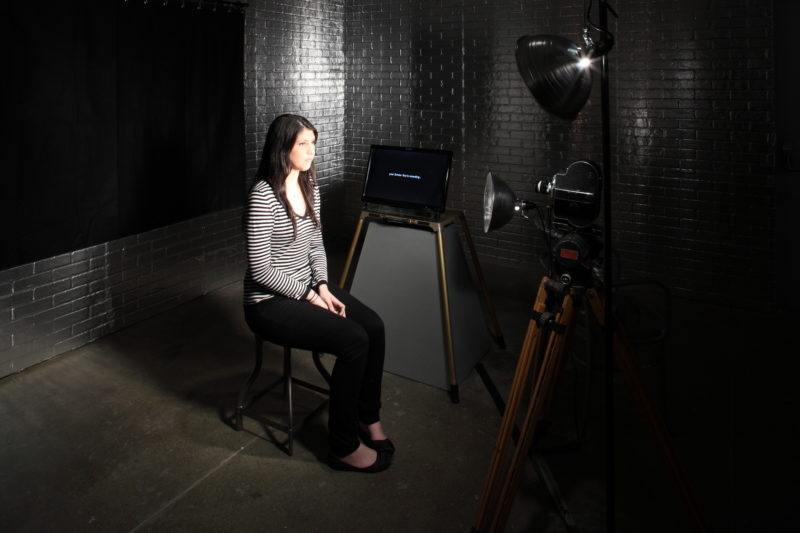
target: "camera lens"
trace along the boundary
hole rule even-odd
[[[551,189],[552,185],[552,179],[550,180],[541,180],[536,183],[535,189],[538,193],[545,194],[549,193]]]

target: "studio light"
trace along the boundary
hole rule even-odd
[[[606,54],[613,47],[613,36],[608,32],[587,22],[582,31],[583,46],[576,44],[566,38],[556,35],[521,36],[517,41],[515,54],[518,69],[526,85],[542,108],[558,117],[568,120],[573,120],[584,106],[589,97],[592,87],[592,61]],[[601,36],[596,41],[591,35],[592,30]]]
[[[590,64],[591,59],[585,56],[582,48],[564,37],[552,35],[539,35],[537,36],[522,36],[517,40],[516,57],[518,69],[525,83],[541,107],[558,117],[568,120],[574,119],[585,104],[591,92],[592,82],[591,69],[581,66]]]
[[[483,208],[484,231],[487,233],[500,228],[507,224],[517,212],[524,216],[526,210],[534,205],[522,200],[518,200],[509,186],[490,172],[487,172],[484,191]]]

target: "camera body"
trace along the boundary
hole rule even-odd
[[[552,245],[551,254],[553,262],[558,268],[558,275],[562,282],[569,283],[573,281],[583,284],[588,284],[591,275],[595,277],[600,266],[598,259],[599,253],[602,248],[601,234],[601,227],[593,226],[586,228],[563,232],[556,229],[551,230],[551,234],[555,239]]]
[[[589,161],[577,161],[569,165],[564,173],[557,173],[550,178],[539,181],[536,185],[536,191],[549,197],[550,213],[551,257],[554,264],[560,268],[559,276],[566,282],[585,280],[591,275],[595,267],[596,260],[602,247],[601,240],[601,228],[594,223],[600,213],[600,200],[602,187],[600,171],[596,165]]]

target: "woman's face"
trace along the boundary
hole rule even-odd
[[[302,171],[307,171],[311,167],[315,154],[315,149],[316,139],[313,131],[309,129],[303,129],[295,139],[293,147],[289,154],[289,161],[293,170]]]

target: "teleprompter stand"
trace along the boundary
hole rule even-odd
[[[480,362],[492,342],[503,348],[505,344],[463,212],[450,210],[431,218],[363,210],[360,215],[339,283],[382,315],[387,327],[387,356],[385,370],[445,389],[453,403],[460,402],[459,383],[474,367],[483,378],[486,374]],[[424,310],[408,308],[409,301],[425,301]],[[467,249],[463,251],[461,237]],[[358,271],[353,267],[358,262]]]
[[[596,289],[577,286],[568,287],[545,276],[541,282],[534,304],[530,321],[517,366],[473,527],[471,533],[498,533],[504,531],[520,479],[521,468],[532,447],[535,431],[553,392],[553,385],[574,328],[577,311],[584,301],[588,301],[590,310],[600,326],[605,328],[604,305]],[[698,531],[705,531],[701,514],[692,494],[688,481],[668,436],[665,422],[651,400],[645,387],[631,347],[618,324],[612,323],[615,361],[639,407],[665,459],[686,504],[692,521]],[[509,462],[509,455],[521,405],[527,391],[529,399],[514,451]]]

